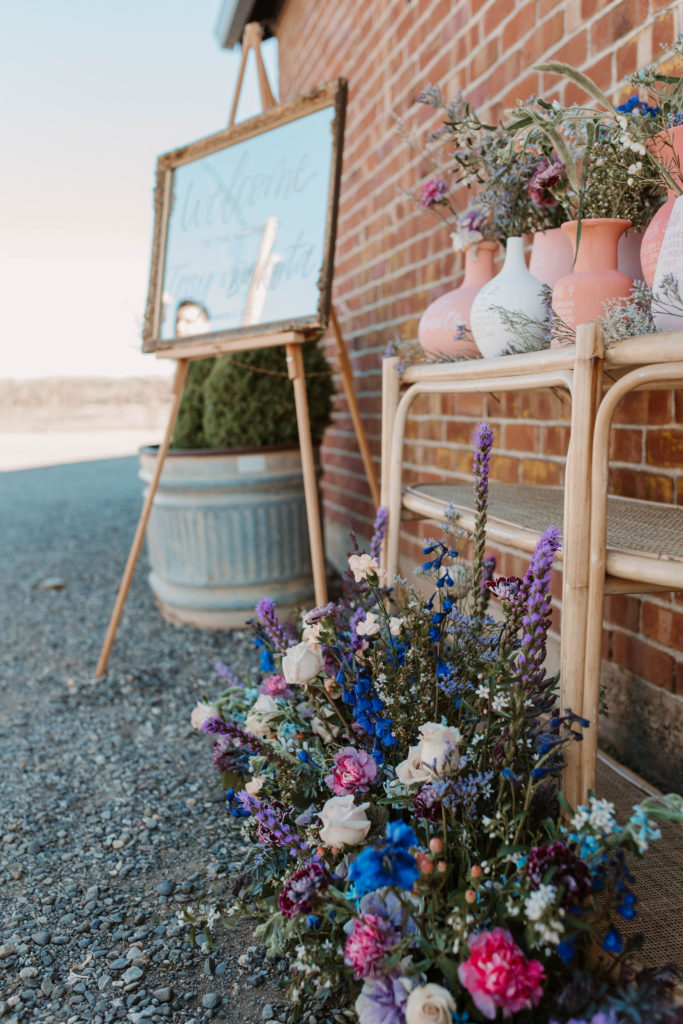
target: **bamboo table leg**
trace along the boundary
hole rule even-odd
[[[164,462],[169,448],[187,375],[188,359],[178,359],[174,384],[174,398],[165,434],[158,452],[154,474],[145,499],[120,585],[95,673],[96,677],[104,675],[128,594],[141,549],[154,498],[156,493]]]
[[[400,389],[400,383],[398,375],[398,365],[399,361],[397,357],[388,357],[382,360],[382,404],[381,447],[381,494],[380,499],[382,506],[388,509],[390,502],[390,477],[393,429],[398,405]],[[386,535],[382,548],[382,567],[387,569],[388,553],[388,545]],[[390,521],[389,528],[393,527]]]
[[[330,317],[336,341],[343,384],[348,405],[374,505],[378,507],[380,503],[380,492],[377,477],[354,389],[353,378],[353,373],[346,345],[342,335],[334,307],[330,306]]]
[[[293,383],[304,483],[307,516],[316,604],[319,606],[327,603],[327,592],[321,522],[312,442],[301,345],[296,343],[290,343],[285,346],[289,377]]]

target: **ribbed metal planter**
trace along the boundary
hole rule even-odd
[[[207,629],[243,627],[260,597],[269,596],[282,609],[312,600],[313,588],[300,455],[297,449],[249,452],[170,452],[165,463],[146,534],[150,566],[149,582],[159,608],[166,620]],[[152,479],[157,453],[154,447],[140,449],[140,477],[147,485]]]

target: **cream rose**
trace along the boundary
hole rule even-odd
[[[406,1024],[451,1024],[452,1018],[451,1013],[456,1010],[456,1005],[450,992],[440,985],[432,983],[414,989],[408,997],[406,1008]]]
[[[328,847],[341,847],[345,845],[352,846],[361,843],[366,837],[371,825],[365,813],[370,804],[366,803],[355,805],[353,795],[349,795],[332,797],[326,802],[318,816],[321,820],[320,838],[323,844]]]
[[[214,717],[220,717],[218,708],[214,706],[198,701],[195,706],[191,714],[191,724],[193,728],[200,729],[203,723],[208,719]]]
[[[447,748],[459,744],[464,737],[456,727],[451,727],[432,722],[427,722],[420,727],[419,732],[421,739],[421,753],[422,761],[430,768],[435,765],[437,774],[443,767]]]
[[[422,752],[423,744],[421,743],[416,746],[410,748],[408,754],[407,758],[396,766],[395,771],[397,778],[405,785],[421,784],[430,780],[433,774],[423,765]]]
[[[288,685],[301,685],[309,681],[319,674],[323,666],[323,659],[319,649],[312,648],[305,641],[288,649],[282,660],[282,670]]]
[[[254,778],[245,784],[245,790],[251,795],[256,795],[261,789],[266,781],[265,776],[261,775]]]
[[[272,730],[270,726],[271,721],[279,714],[281,710],[276,701],[269,694],[260,694],[251,709],[245,721],[244,726],[247,731],[258,737],[262,738],[272,734]]]

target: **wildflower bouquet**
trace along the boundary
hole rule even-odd
[[[543,668],[550,617],[550,572],[561,541],[553,526],[543,533],[524,578],[494,578],[494,561],[485,555],[489,461],[494,437],[483,423],[476,429],[474,462],[476,519],[470,565],[462,560],[463,536],[449,523],[445,539],[427,542],[422,574],[434,583],[428,600],[402,581],[395,592],[386,591],[378,556],[387,517],[380,511],[370,551],[352,554],[342,600],[311,611],[297,637],[279,622],[271,601],[257,605],[262,678],[256,688],[231,684],[215,702],[199,704],[193,724],[215,737],[212,758],[227,787],[227,808],[241,823],[254,852],[249,868],[233,879],[232,900],[186,916],[195,930],[242,911],[261,916],[260,935],[271,953],[290,957],[295,1012],[327,1010],[335,1019],[370,1024],[446,1024],[514,1017],[518,1022],[592,1020],[594,1024],[617,1024],[617,1006],[646,1004],[650,1022],[672,1020],[658,987],[620,989],[605,955],[588,971],[595,946],[621,958],[627,950],[615,921],[634,917],[636,901],[624,854],[642,854],[659,834],[652,820],[658,815],[681,818],[681,799],[645,800],[621,826],[610,803],[594,798],[574,811],[565,805],[558,790],[564,749],[580,738],[581,719],[557,703],[556,683]]]

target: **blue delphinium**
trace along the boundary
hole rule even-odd
[[[386,841],[378,845],[365,848],[349,866],[349,877],[355,886],[356,896],[361,897],[377,889],[392,886],[410,891],[419,876],[419,870],[410,848],[418,845],[417,836],[411,827],[402,822],[388,822],[385,833]]]

